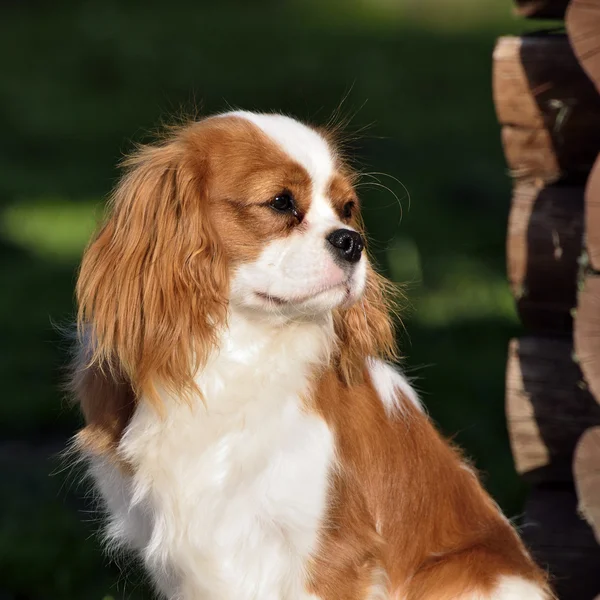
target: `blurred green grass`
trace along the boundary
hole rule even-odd
[[[513,471],[503,415],[503,386],[507,339],[519,331],[504,271],[504,239],[510,194],[491,99],[491,54],[496,36],[524,28],[512,18],[509,0],[487,3],[470,0],[360,0],[231,2],[156,1],[120,3],[115,0],[47,3],[33,1],[4,6],[0,32],[0,258],[3,292],[0,296],[0,367],[4,396],[0,406],[1,469],[0,597],[31,599],[149,598],[145,588],[126,583],[123,575],[99,555],[94,523],[76,509],[89,506],[63,485],[64,474],[47,477],[59,462],[49,457],[75,428],[79,418],[63,399],[60,387],[67,358],[66,347],[51,323],[69,324],[73,311],[72,295],[78,258],[118,174],[114,166],[135,141],[146,140],[166,116],[194,112],[205,114],[232,106],[285,112],[323,123],[347,93],[344,112],[355,113],[351,128],[365,131],[353,147],[358,162],[366,172],[387,173],[401,181],[375,175],[391,192],[370,184],[360,188],[365,217],[377,262],[395,281],[406,283],[407,302],[401,339],[407,372],[413,377],[434,420],[473,456],[491,492],[510,516],[520,511],[523,490]]]
[[[71,264],[81,256],[82,251],[93,232],[99,219],[97,210],[101,201],[92,202],[88,201],[68,202],[61,198],[41,198],[20,200],[5,207],[0,217],[0,234],[6,240],[44,259]]]

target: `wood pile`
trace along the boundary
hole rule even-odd
[[[524,17],[565,19],[566,33],[550,31],[516,37],[500,37],[493,55],[493,93],[506,160],[514,183],[507,237],[507,268],[509,281],[526,335],[510,342],[506,379],[506,413],[515,466],[531,487],[525,511],[522,533],[539,562],[550,570],[559,600],[593,600],[600,597],[600,141],[600,0],[516,0],[516,12]]]

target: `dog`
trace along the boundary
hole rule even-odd
[[[516,533],[458,452],[436,432],[407,379],[392,364],[397,357],[387,282],[372,268],[366,253],[355,174],[339,151],[334,132],[306,125],[286,116],[235,111],[206,118],[170,131],[160,142],[138,148],[125,162],[126,169],[112,197],[106,221],[85,251],[77,283],[79,342],[72,384],[86,421],[73,443],[86,464],[106,514],[105,538],[108,548],[130,550],[142,560],[159,595],[170,600],[548,600],[553,598],[546,576],[534,563]]]

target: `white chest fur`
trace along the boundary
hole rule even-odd
[[[310,553],[315,550],[319,528],[325,515],[328,477],[333,458],[333,439],[324,421],[304,409],[302,398],[309,389],[311,367],[324,357],[331,336],[329,325],[304,324],[293,329],[266,330],[233,316],[227,335],[223,338],[220,352],[212,358],[197,380],[207,401],[191,407],[166,398],[167,416],[161,419],[145,402],[140,404],[122,440],[119,450],[135,468],[133,478],[126,480],[104,464],[92,465],[92,472],[109,509],[109,540],[140,552],[159,589],[172,600],[230,599],[293,600],[308,597],[304,591],[304,569]]]

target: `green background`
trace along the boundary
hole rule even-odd
[[[56,328],[72,321],[75,272],[83,247],[103,209],[103,200],[117,179],[116,163],[135,141],[145,140],[164,122],[178,115],[205,114],[233,107],[281,111],[322,124],[345,98],[342,113],[354,115],[349,129],[361,133],[354,146],[357,161],[369,174],[360,189],[371,245],[381,268],[406,291],[401,342],[407,372],[413,377],[431,414],[443,431],[464,446],[481,471],[486,485],[510,516],[519,516],[524,491],[514,473],[503,413],[504,373],[508,338],[518,333],[518,324],[505,276],[504,244],[510,192],[491,95],[491,55],[497,35],[523,31],[527,25],[513,18],[509,0],[380,0],[235,2],[161,1],[121,2],[114,0],[45,3],[33,1],[0,3],[0,599],[38,600],[150,598],[140,576],[123,557],[115,564],[102,557],[96,535],[99,519],[79,474],[57,455],[80,421],[61,391],[68,350]]]

